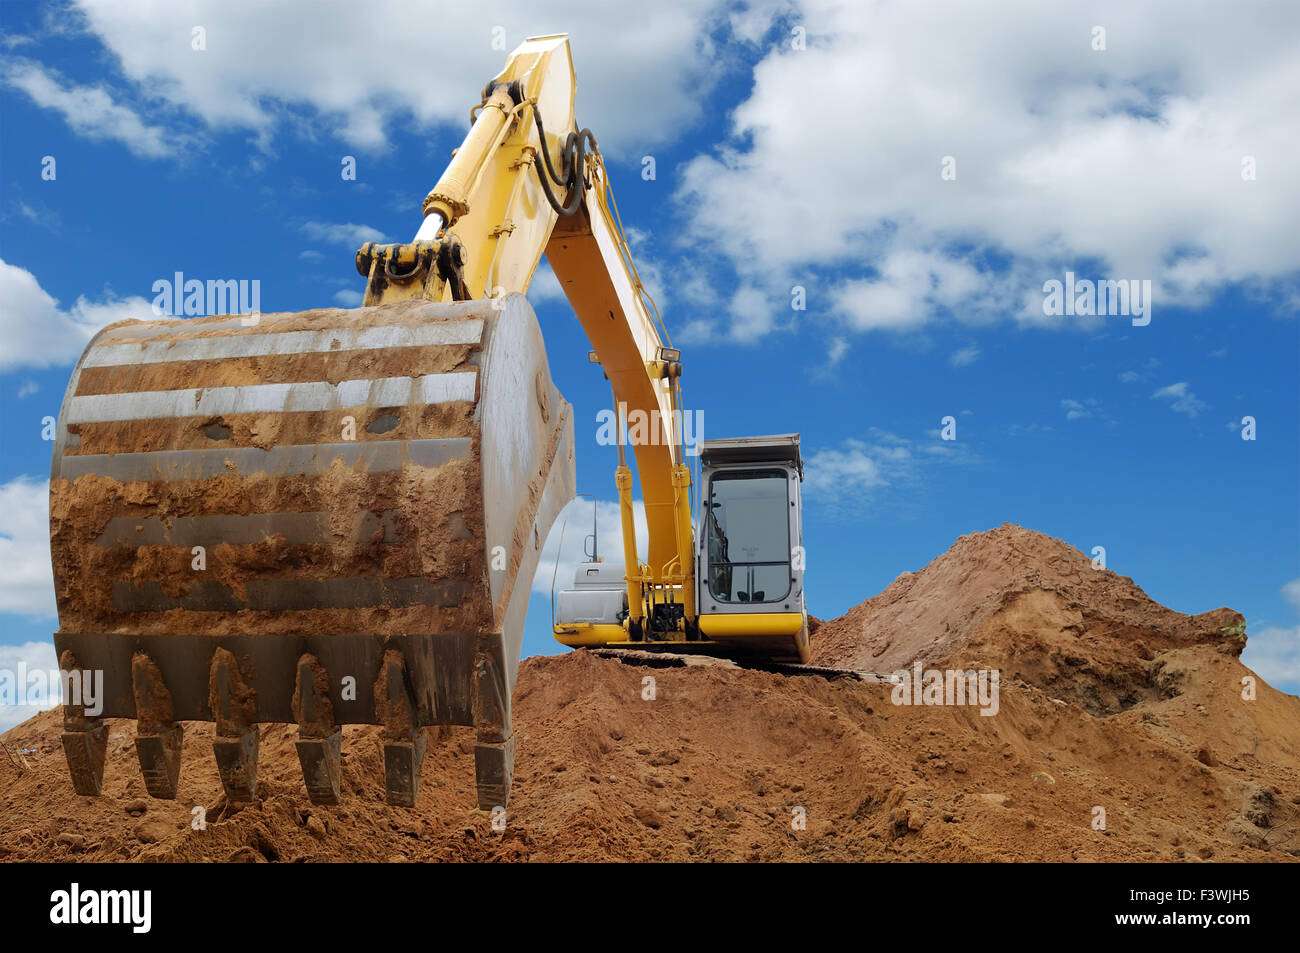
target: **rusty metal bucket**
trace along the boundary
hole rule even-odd
[[[122,322],[98,333],[73,371],[60,414],[51,473],[51,542],[59,615],[55,644],[66,676],[64,749],[78,794],[101,792],[108,717],[137,719],[137,751],[150,795],[176,797],[183,720],[215,721],[214,752],[228,798],[245,801],[255,797],[259,723],[296,723],[302,772],[313,802],[339,800],[341,725],[384,725],[386,790],[391,803],[412,805],[416,796],[427,725],[473,725],[479,807],[505,806],[515,753],[510,705],[532,575],[550,525],[574,491],[572,414],[551,380],[537,318],[521,294],[494,300],[451,303],[407,301],[373,307],[259,316]],[[103,679],[96,706],[76,694],[87,676]]]

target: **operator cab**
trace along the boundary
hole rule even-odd
[[[694,578],[696,619],[684,620],[681,596],[657,603],[652,609],[667,623],[660,628],[629,624],[627,583],[622,564],[605,564],[594,557],[578,566],[573,587],[557,592],[553,610],[553,633],[566,646],[630,646],[753,655],[776,661],[808,662],[809,648],[803,586],[804,564],[801,530],[801,484],[803,473],[797,433],[774,436],[702,441]]]
[[[801,532],[801,485],[803,474],[798,433],[772,436],[703,441],[701,445],[701,482],[699,498],[696,606],[700,632],[708,639],[778,659],[807,660],[808,648],[803,581],[804,563]]]

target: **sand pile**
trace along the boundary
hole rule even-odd
[[[1096,715],[1114,714],[1142,700],[1160,698],[1158,653],[1194,645],[1214,645],[1238,657],[1245,645],[1243,617],[1225,608],[1190,617],[1154,602],[1130,578],[1093,568],[1091,559],[1062,541],[1009,523],[993,530],[960,537],[952,547],[918,572],[904,572],[878,595],[863,602],[838,619],[821,623],[814,638],[814,664],[892,673],[919,660],[927,667],[993,668],[1080,704]]]
[[[515,699],[517,775],[504,830],[494,830],[490,815],[474,810],[471,730],[434,730],[415,810],[389,808],[382,800],[382,759],[376,728],[345,729],[344,805],[316,808],[305,797],[289,726],[263,726],[259,804],[234,810],[225,804],[210,755],[211,724],[188,724],[179,800],[158,802],[144,796],[127,721],[113,724],[103,799],[76,798],[65,775],[57,712],[41,714],[3,736],[9,747],[26,751],[23,771],[0,769],[0,859],[87,860],[954,860],[1300,860],[1300,700],[1257,682],[1253,700],[1243,700],[1238,616],[1226,610],[1190,617],[1162,608],[1124,578],[1090,568],[1084,555],[1041,534],[1008,526],[960,539],[947,553],[814,633],[815,662],[878,670],[904,667],[919,657],[927,667],[1001,667],[998,714],[986,718],[971,706],[896,706],[890,685],[796,677],[713,666],[651,669],[580,653],[528,659],[521,665]],[[207,830],[192,829],[196,807],[206,816]],[[654,679],[655,699],[643,698],[646,676]]]

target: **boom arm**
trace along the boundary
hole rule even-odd
[[[503,71],[488,84],[468,135],[422,206],[426,217],[413,243],[387,246],[368,244],[357,253],[358,269],[368,277],[366,305],[404,298],[455,300],[526,292],[542,254],[546,255],[611,384],[617,415],[636,422],[632,440],[645,506],[648,534],[647,564],[638,564],[630,476],[620,426],[618,482],[631,625],[641,625],[648,602],[683,601],[683,626],[694,621],[693,538],[689,501],[691,477],[682,452],[679,361],[669,352],[649,311],[616,214],[612,213],[606,170],[591,133],[577,128],[574,118],[574,74],[567,35],[529,38],[512,53]]]

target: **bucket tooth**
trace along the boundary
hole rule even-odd
[[[228,800],[233,803],[252,803],[255,799],[258,758],[259,731],[255,728],[244,735],[234,738],[215,738],[213,744],[214,755],[222,785]]]
[[[504,808],[507,804],[512,783],[515,748],[515,737],[513,733],[505,742],[486,742],[477,738],[474,751],[477,795],[479,810],[490,811],[498,807]]]
[[[314,655],[305,652],[299,659],[296,670],[292,708],[299,727],[299,737],[295,743],[309,797],[313,804],[339,804],[341,791],[341,728],[335,724],[332,703],[329,696],[328,675]]]
[[[300,738],[295,742],[308,795],[312,803],[329,805],[340,804],[341,760],[341,729],[324,738],[314,739]]]
[[[80,795],[97,797],[101,795],[103,775],[106,758],[107,726],[100,720],[86,721],[85,727],[65,730],[61,737],[64,750],[75,792]]]
[[[150,796],[159,799],[176,799],[183,738],[183,725],[175,724],[160,732],[146,733],[137,733],[137,752],[146,789]]]
[[[413,696],[403,652],[389,647],[385,652],[374,688],[376,712],[384,728],[384,756],[386,799],[390,805],[415,807],[422,763],[427,744],[427,736],[417,723]]]
[[[65,649],[60,660],[60,666],[64,699],[74,700],[63,705],[64,730],[61,739],[74,788],[78,795],[99,796],[102,792],[102,784],[106,755],[108,729],[102,718],[86,717],[83,691],[86,685],[85,672],[78,666],[74,655]]]
[[[229,801],[248,803],[255,799],[258,762],[258,733],[256,709],[256,693],[245,684],[235,656],[225,648],[217,648],[213,655],[209,673],[209,705],[216,727],[213,750],[223,788]]]
[[[144,652],[133,654],[131,666],[133,691],[137,716],[136,749],[147,792],[154,798],[174,799],[177,793],[183,736],[183,726],[175,721],[172,697],[155,662]]]
[[[510,697],[506,685],[503,668],[498,659],[499,649],[489,645],[480,645],[475,654],[473,689],[473,719],[476,732],[475,765],[478,806],[482,811],[506,807],[512,783],[515,743],[510,714]]]

